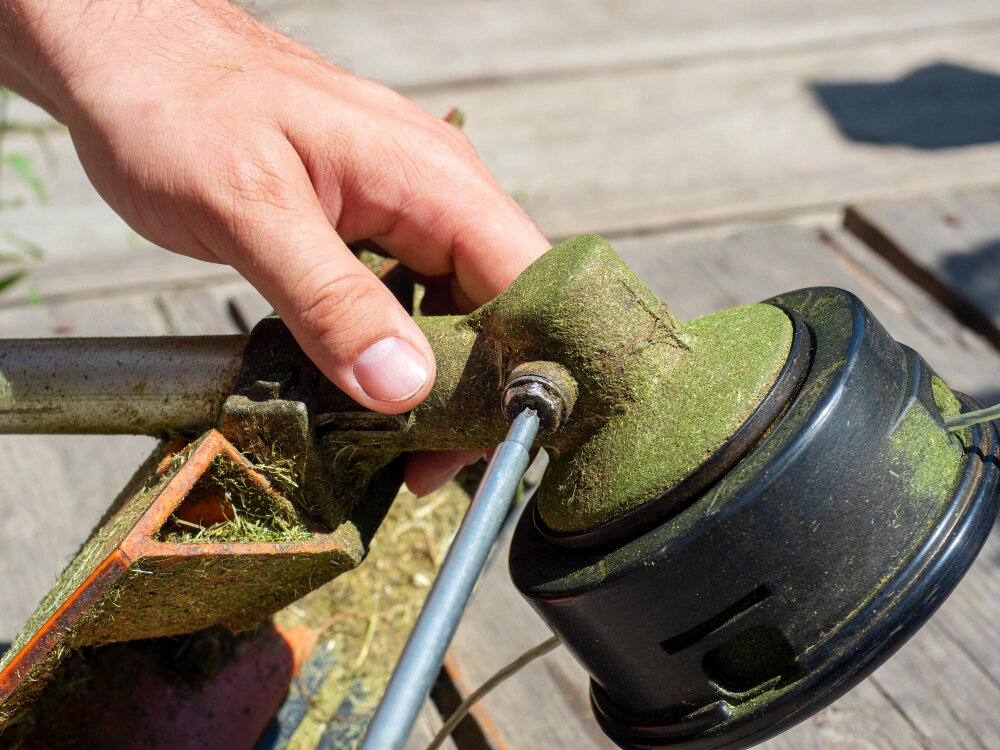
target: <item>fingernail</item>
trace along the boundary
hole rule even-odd
[[[405,400],[411,397],[423,387],[428,377],[427,363],[421,354],[408,342],[398,337],[387,337],[371,345],[358,356],[353,369],[355,379],[367,395],[374,400],[391,402]]]

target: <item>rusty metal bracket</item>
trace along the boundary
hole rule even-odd
[[[227,514],[225,488],[218,477],[242,487],[244,508],[251,496],[261,512],[289,513],[289,504],[220,432],[212,430],[191,443],[181,440],[160,446],[70,565],[58,588],[50,593],[10,651],[0,671],[0,720],[30,700],[60,657],[69,650],[95,644],[188,633],[220,622],[235,631],[247,628],[335,576],[359,564],[366,549],[358,529],[346,524],[331,533],[313,524],[305,538],[283,541],[171,541],[166,532],[172,524],[206,526]]]

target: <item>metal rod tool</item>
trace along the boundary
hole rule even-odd
[[[390,680],[361,745],[362,750],[397,750],[403,747],[419,712],[430,691],[471,593],[505,517],[523,474],[529,463],[529,450],[539,429],[539,418],[534,409],[526,409],[515,417],[504,441],[499,444],[491,459]]]

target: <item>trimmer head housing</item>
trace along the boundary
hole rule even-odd
[[[941,416],[978,407],[970,398],[953,395],[915,351],[895,342],[854,295],[833,288],[799,290],[768,301],[806,324],[811,342],[804,379],[767,431],[716,482],[667,515],[650,513],[645,526],[614,534],[600,528],[571,537],[553,533],[530,506],[523,515],[512,541],[509,570],[517,587],[593,676],[591,701],[601,728],[623,748],[747,748],[808,717],[845,693],[890,656],[933,613],[971,564],[996,518],[998,503],[997,433],[991,423],[950,435]],[[772,391],[795,370],[787,366]]]

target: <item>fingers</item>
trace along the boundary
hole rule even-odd
[[[461,301],[476,308],[499,294],[532,262],[551,247],[533,223],[496,182],[459,130],[420,111],[416,115],[410,102],[404,120],[368,121],[365,131],[353,131],[348,156],[343,158],[344,144],[340,136],[333,136],[322,115],[307,123],[300,122],[286,133],[308,168],[319,197],[340,235],[348,241],[370,238],[412,270],[430,277],[454,275]]]
[[[474,450],[458,450],[456,451],[416,451],[407,455],[404,471],[404,480],[408,489],[418,497],[430,494],[441,487],[457,475],[464,466],[475,463],[483,457],[483,452]]]
[[[228,226],[237,228],[230,236],[229,261],[270,301],[309,358],[339,387],[363,406],[391,414],[410,410],[426,396],[434,380],[434,355],[423,334],[386,288],[354,257],[324,216],[306,172],[289,146],[287,152],[276,177],[249,172],[234,188],[241,200]]]
[[[549,248],[549,244],[520,208],[502,192],[492,179],[481,175],[472,175],[458,189],[424,193],[413,198],[400,213],[390,232],[375,239],[378,243],[409,267],[423,273],[429,255],[450,260],[450,271],[457,283],[453,291],[460,306],[478,307],[504,291],[522,271]]]
[[[418,497],[426,495],[439,489],[456,476],[463,467],[474,464],[481,459],[491,460],[495,448],[487,451],[475,450],[428,451],[417,451],[407,454],[404,470],[404,480],[408,489]],[[538,454],[538,448],[534,448],[529,451],[529,465],[534,462]]]

